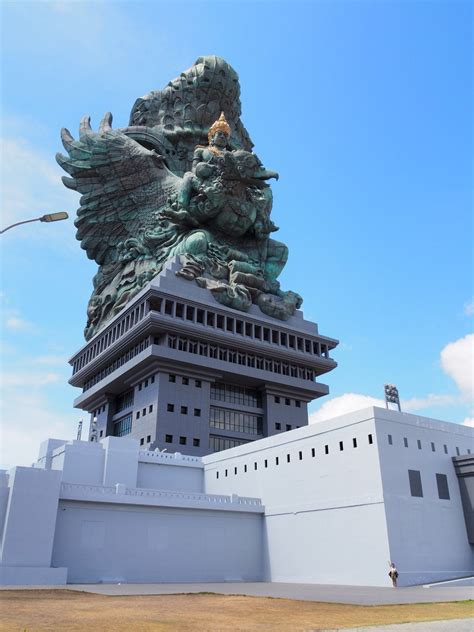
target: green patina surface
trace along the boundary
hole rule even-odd
[[[57,155],[57,161],[71,177],[63,177],[64,185],[83,194],[76,221],[77,237],[86,253],[99,264],[89,305],[85,337],[89,340],[148,282],[159,273],[168,259],[181,254],[182,268],[177,274],[208,289],[218,302],[244,312],[255,303],[263,313],[282,320],[287,320],[302,303],[302,298],[294,292],[281,290],[277,279],[287,260],[287,246],[269,236],[278,229],[271,220],[272,194],[268,181],[279,174],[266,169],[252,150],[252,143],[240,120],[240,91],[237,74],[222,58],[200,57],[192,67],[159,91],[154,91],[136,101],[131,113],[129,128],[112,130],[110,113],[105,115],[96,133],[91,128],[88,116],[81,121],[78,140],[63,128],[60,137],[69,156]]]

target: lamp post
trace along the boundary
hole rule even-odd
[[[8,230],[14,227],[19,225],[38,221],[43,222],[52,222],[64,220],[68,218],[68,213],[64,212],[56,212],[58,213],[46,214],[37,218],[18,222],[11,225],[4,229],[0,231],[0,235],[4,233]]]

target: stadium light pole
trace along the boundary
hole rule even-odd
[[[37,218],[18,222],[11,225],[4,229],[0,231],[0,235],[4,233],[8,230],[14,227],[19,225],[38,221],[43,222],[52,222],[64,220],[68,218],[68,213],[64,212],[56,212],[58,213],[46,214]]]

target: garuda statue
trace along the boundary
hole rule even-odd
[[[63,177],[64,185],[83,194],[75,223],[81,246],[100,266],[93,280],[94,289],[88,305],[85,338],[90,339],[137,293],[161,270],[168,259],[179,254],[182,266],[177,274],[208,289],[219,303],[246,312],[254,302],[264,314],[283,320],[287,320],[302,303],[302,298],[294,292],[281,290],[277,278],[287,261],[288,251],[286,245],[269,237],[277,228],[271,220],[272,194],[268,181],[279,174],[265,168],[252,150],[253,145],[240,120],[240,92],[237,74],[222,58],[210,56],[199,58],[192,67],[161,91],[154,91],[136,101],[127,128],[113,130],[111,113],[105,115],[97,132],[92,131],[88,116],[81,121],[78,141],[64,128],[60,137],[69,156],[57,155],[57,161],[71,177]]]

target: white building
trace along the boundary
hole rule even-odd
[[[4,584],[59,584],[69,582],[123,582],[264,581],[389,586],[388,561],[395,560],[400,574],[399,584],[408,585],[472,575],[474,558],[471,509],[474,483],[473,430],[467,427],[378,408],[370,408],[201,457],[140,450],[139,441],[126,437],[108,437],[99,442],[48,440],[42,444],[38,461],[32,468],[18,467],[2,473],[0,492],[0,528],[2,535],[0,582]]]

